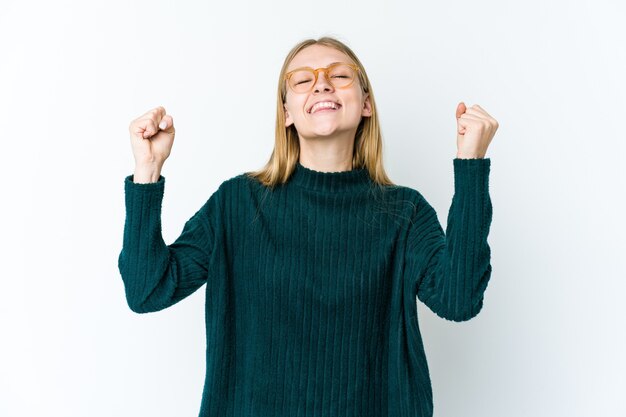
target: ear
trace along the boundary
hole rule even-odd
[[[284,109],[285,123],[285,127],[288,127],[292,125],[293,123],[293,121],[291,117],[288,112],[286,104],[284,104]]]
[[[372,111],[369,94],[367,93],[364,101],[361,116],[365,117],[369,117],[372,115]]]

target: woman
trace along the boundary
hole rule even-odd
[[[483,157],[499,124],[478,105],[467,108],[461,102],[457,108],[458,152],[453,161],[455,188],[445,235],[434,210],[417,190],[392,184],[383,169],[381,136],[371,84],[361,63],[347,45],[328,37],[301,42],[287,55],[279,77],[275,149],[264,169],[235,176],[223,182],[202,207],[187,221],[181,235],[167,247],[160,231],[160,209],[165,186],[161,168],[171,149],[175,131],[172,118],[161,106],[134,120],[129,127],[136,165],[134,174],[125,178],[126,217],[123,247],[118,260],[130,309],[139,313],[159,311],[178,302],[206,283],[207,366],[200,416],[433,416],[431,381],[417,319],[416,296],[441,318],[464,322],[479,313],[491,271],[488,237],[492,211],[488,188],[490,160]]]

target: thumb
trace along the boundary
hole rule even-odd
[[[168,115],[165,115],[162,119],[159,124],[159,129],[168,133],[172,133],[174,129],[173,128],[173,120],[172,116]]]
[[[462,114],[466,112],[467,109],[464,103],[464,102],[461,101],[457,106],[456,111],[456,118],[458,119]]]
[[[466,130],[466,129],[463,123],[461,122],[460,117],[465,113],[467,109],[464,103],[465,102],[460,102],[457,106],[456,112],[457,126],[457,135],[464,135]]]

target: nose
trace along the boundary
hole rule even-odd
[[[323,72],[319,72],[318,75],[317,80],[314,86],[314,92],[327,91],[332,91],[334,88],[331,83],[327,80],[325,75]]]

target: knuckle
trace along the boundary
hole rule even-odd
[[[144,122],[142,124],[144,128],[153,128],[155,125],[155,123],[153,119],[149,118],[145,119],[144,118]]]

